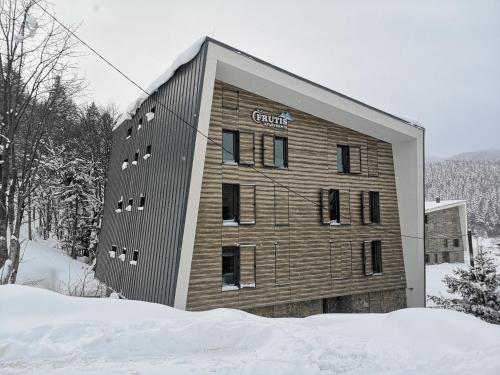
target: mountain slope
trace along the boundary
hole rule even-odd
[[[463,199],[467,201],[469,225],[473,231],[491,236],[500,235],[500,151],[491,150],[457,155],[451,159],[436,161],[430,161],[426,163],[426,200],[433,200],[437,195],[444,199]]]

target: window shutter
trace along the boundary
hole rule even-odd
[[[275,185],[274,188],[274,198],[275,220],[275,225],[289,225],[289,191],[286,187]]]
[[[351,242],[349,241],[344,241],[341,243],[341,247],[342,259],[341,266],[342,278],[345,279],[352,277],[352,249]]]
[[[256,266],[255,259],[256,245],[240,245],[240,288],[256,288]]]
[[[274,166],[274,135],[264,134],[263,137],[263,165],[271,167]]]
[[[368,142],[368,176],[371,177],[378,177],[379,173],[378,166],[378,142],[375,140],[371,140],[369,141]]]
[[[256,209],[255,202],[255,185],[251,184],[240,184],[240,224],[255,224],[256,220],[255,209]]]
[[[247,165],[255,165],[254,150],[254,133],[244,132],[239,132],[239,148],[240,146],[239,154],[240,164]]]
[[[289,284],[290,280],[290,262],[289,243],[288,239],[283,238],[275,242],[275,261],[276,267],[275,271],[276,285],[284,285]]]
[[[342,251],[341,244],[338,242],[331,242],[330,245],[331,272],[332,279],[342,279]]]
[[[351,223],[350,208],[350,192],[348,189],[344,189],[339,191],[340,211],[340,223],[343,225],[350,225]]]
[[[367,277],[368,276],[373,274],[372,251],[372,245],[371,241],[364,241],[363,246],[363,255],[364,273]]]
[[[350,173],[355,174],[360,174],[361,172],[361,154],[360,147],[358,146],[350,146],[349,148],[350,160]]]
[[[362,223],[365,224],[369,224],[371,223],[370,212],[370,205],[369,192],[365,191],[361,193],[362,205]]]
[[[327,189],[321,189],[320,204],[321,202],[321,223],[324,224],[330,224],[329,203],[329,190]]]

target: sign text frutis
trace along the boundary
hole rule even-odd
[[[265,126],[270,127],[278,128],[287,129],[289,123],[293,121],[293,118],[289,112],[283,112],[279,115],[276,116],[263,113],[263,110],[257,109],[252,112],[252,118],[256,123],[260,123]]]

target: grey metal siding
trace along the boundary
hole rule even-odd
[[[173,305],[174,301],[178,268],[190,182],[206,55],[208,41],[204,43],[197,56],[177,70],[172,78],[142,104],[133,119],[127,121],[114,131],[112,151],[106,187],[103,220],[99,245],[96,274],[99,279],[128,298]],[[137,266],[129,264],[134,250],[140,251]],[[149,123],[146,118],[146,113],[156,106],[155,118]],[[143,211],[137,210],[141,194],[145,194],[145,206]],[[124,200],[122,213],[116,213],[117,203],[122,195]],[[108,252],[113,244],[117,246],[116,258],[111,259]],[[152,147],[151,158],[143,160],[147,145]],[[123,246],[127,249],[125,262],[118,259]],[[125,211],[129,197],[134,199],[132,211]],[[139,150],[139,161],[135,167],[132,163],[136,150]],[[122,170],[122,163],[128,157],[129,163],[128,169]],[[127,129],[132,125],[132,138],[126,139]],[[137,129],[139,118],[143,118],[142,129]],[[191,124],[195,129],[188,126],[180,118]],[[176,116],[165,108],[169,108]]]

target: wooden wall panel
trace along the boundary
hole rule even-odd
[[[208,137],[221,141],[222,128],[255,133],[255,168],[269,176],[271,180],[247,165],[223,165],[221,149],[208,141],[187,303],[188,310],[200,310],[219,307],[248,308],[381,290],[388,290],[406,287],[391,144],[379,140],[217,81],[214,88],[214,97]],[[221,291],[221,246],[227,243],[255,244],[256,287],[227,292]],[[221,182],[256,184],[256,224],[225,229],[221,224]],[[341,190],[341,208],[350,220],[343,225],[322,225],[321,188]],[[359,147],[359,174],[338,174],[336,164],[336,144],[346,144]],[[383,274],[366,276],[364,272],[363,241],[370,241],[382,239]],[[381,225],[364,225],[362,218],[361,193],[369,190],[380,191]],[[294,118],[287,129],[270,128],[254,122],[250,114],[256,109],[275,115],[288,110]],[[273,136],[288,137],[288,169],[274,169]],[[280,225],[276,218],[276,186],[283,185],[290,189],[288,197],[288,225]],[[222,108],[223,87],[238,92],[238,110]],[[369,144],[377,143],[378,176],[369,176]],[[335,280],[332,276],[331,248],[339,248],[340,277]],[[264,134],[268,135],[267,142],[263,142]]]

